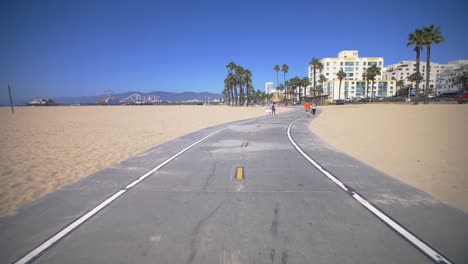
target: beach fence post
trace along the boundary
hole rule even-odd
[[[8,88],[10,101],[11,109],[12,113],[14,113],[14,111],[12,97],[10,85],[10,83],[8,83]]]

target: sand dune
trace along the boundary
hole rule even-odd
[[[466,159],[468,155],[468,141],[466,135],[468,128],[468,105],[448,104],[420,105],[388,104],[327,106],[322,108],[322,114],[311,123],[310,128],[331,145],[388,174],[431,194],[437,199],[462,209],[468,212],[468,163]]]
[[[0,189],[0,215],[12,214],[17,207],[33,201],[50,192],[112,165],[132,157],[152,147],[200,129],[221,123],[265,115],[264,107],[234,108],[219,106],[88,106],[84,107],[26,107],[16,108],[15,114],[11,114],[9,108],[0,108]],[[278,113],[287,109],[279,107]]]

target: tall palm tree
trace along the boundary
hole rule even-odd
[[[402,89],[403,84],[404,86],[404,81],[403,80],[400,80],[396,81],[396,86],[400,88],[398,90]]]
[[[316,91],[319,95],[323,95],[324,91],[323,86],[324,83],[328,81],[326,77],[322,74],[320,74],[319,79],[320,87],[317,88]],[[324,98],[320,98],[321,103],[323,99]]]
[[[439,27],[435,27],[432,23],[430,26],[424,28],[424,44],[426,47],[427,54],[426,65],[426,82],[424,96],[424,103],[427,104],[428,102],[429,89],[430,73],[430,66],[431,48],[431,44],[434,43],[438,44],[439,43],[444,41],[444,37],[443,37]]]
[[[275,65],[273,69],[276,73],[277,75],[277,88],[279,86],[278,71],[279,73],[280,69],[279,65]]]
[[[363,73],[362,74],[362,78],[365,83],[366,83],[364,97],[368,97],[368,84],[367,73],[367,69],[364,69]]]
[[[249,98],[253,88],[252,83],[252,74],[250,70],[248,69],[247,68],[244,72],[246,88],[246,96],[247,106],[249,106],[250,100],[250,98]]]
[[[285,86],[284,84],[280,84],[277,88],[278,99],[279,97],[280,99],[280,93],[283,93],[283,95],[285,90]]]
[[[410,99],[411,92],[410,90],[413,83],[413,82],[417,83],[421,81],[422,81],[423,78],[422,77],[420,73],[416,72],[414,73],[410,75],[409,75],[407,79],[412,83],[410,84],[412,85],[408,86],[408,99]]]
[[[371,90],[371,95],[369,98],[369,102],[373,101],[372,100],[376,76],[377,76],[381,74],[381,68],[377,66],[375,64],[368,68],[367,69],[367,79],[370,81],[372,81]]]
[[[236,77],[237,81],[236,82],[239,88],[239,106],[243,106],[244,104],[244,90],[243,85],[245,84],[244,77],[244,69],[242,66],[238,65],[237,64],[236,71]]]
[[[302,88],[303,86],[304,96],[306,95],[306,90],[309,85],[310,87],[311,82],[310,84],[310,79],[306,76],[302,78],[301,83]],[[301,104],[301,99],[300,102]]]
[[[227,67],[229,71],[229,74],[231,74],[231,81],[230,79],[232,97],[233,97],[232,103],[235,103],[236,107],[238,104],[238,97],[236,85],[236,79],[234,74],[234,70],[235,70],[237,66],[232,60],[230,63],[226,65],[226,69]]]
[[[344,69],[340,69],[338,73],[337,74],[337,78],[340,80],[339,85],[339,98],[337,99],[340,99],[341,91],[341,86],[342,80],[346,78],[346,73],[342,70]]]
[[[414,51],[415,49],[416,55],[416,71],[420,76],[420,54],[423,48],[423,46],[425,42],[425,36],[424,31],[420,29],[416,29],[414,32],[409,34],[408,39],[407,47],[411,46],[415,46]],[[414,104],[418,104],[419,90],[419,86],[420,80],[418,77],[416,81],[415,94],[415,99]]]
[[[287,64],[283,64],[282,67],[281,71],[284,73],[284,82],[286,85],[286,75],[289,70],[289,66]]]
[[[316,73],[317,70],[322,71],[323,69],[323,63],[322,63],[316,58],[312,58],[312,59],[309,63],[310,67],[312,67],[313,71],[314,78],[313,81],[313,95],[315,98],[316,82],[317,82]]]

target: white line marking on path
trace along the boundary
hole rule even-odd
[[[138,178],[138,179],[127,185],[125,188],[118,191],[94,208],[89,211],[84,215],[79,218],[73,222],[43,243],[15,262],[15,264],[22,264],[27,263],[37,257],[50,247],[56,243],[61,239],[73,231],[83,223],[92,217],[108,205],[133,187],[170,162],[191,148],[205,140],[210,137],[226,129],[231,126],[238,125],[253,121],[262,118],[258,118],[253,120],[248,120],[227,126],[208,135],[185,148],[159,165]]]
[[[405,228],[394,221],[384,213],[371,204],[371,203],[354,191],[350,191],[349,188],[338,179],[330,173],[324,169],[315,161],[308,156],[296,143],[292,138],[290,130],[293,124],[302,118],[293,121],[288,127],[287,132],[288,137],[290,141],[299,153],[305,158],[315,167],[337,185],[383,222],[400,235],[404,237],[408,241],[425,254],[433,261],[436,263],[452,263],[444,257],[438,252],[422,241],[410,232]]]

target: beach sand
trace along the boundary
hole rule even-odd
[[[359,105],[327,106],[321,107],[323,111],[310,125],[310,129],[332,146],[402,181],[425,191],[437,199],[468,212],[468,142],[467,138],[468,126],[468,105],[448,104],[413,105],[397,104],[374,104],[372,105]]]
[[[14,214],[14,210],[20,206],[31,202],[51,192],[112,165],[128,159],[152,147],[206,127],[227,122],[266,115],[264,107],[186,106],[66,106],[62,107],[20,107],[15,109],[15,114],[11,114],[10,108],[4,107],[0,108],[0,215]],[[277,113],[289,110],[278,106]]]

